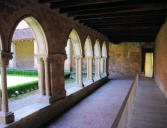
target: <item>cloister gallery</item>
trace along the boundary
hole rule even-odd
[[[79,0],[26,0],[22,1],[18,0],[2,0],[0,3],[0,57],[1,77],[0,82],[1,88],[0,127],[9,128],[70,128],[152,128],[166,128],[167,111],[166,107],[167,87],[166,71],[167,57],[166,48],[167,40],[167,27],[166,16],[167,2],[162,0],[157,1],[151,0],[147,1],[113,0],[89,0],[85,1]],[[8,86],[12,83],[28,79],[24,76],[18,80],[16,76],[12,79],[6,75],[16,72],[29,73],[33,80],[29,85],[22,84],[12,88]],[[66,88],[65,81],[65,72],[72,73],[75,81],[70,83],[70,88]],[[28,91],[29,98],[25,98],[21,91],[27,92],[26,88],[30,88]],[[14,107],[19,106],[17,110],[9,108],[11,100]],[[19,28],[22,23],[26,24],[27,28]],[[13,94],[15,94],[15,98],[12,99]],[[18,93],[22,94],[18,97]]]

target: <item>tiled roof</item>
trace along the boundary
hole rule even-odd
[[[30,28],[26,28],[24,29],[16,29],[13,36],[12,40],[21,40],[34,39],[34,36],[32,30]]]

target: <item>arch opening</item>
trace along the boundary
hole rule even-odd
[[[89,84],[93,82],[93,75],[92,70],[93,56],[93,52],[91,40],[89,36],[88,36],[85,41],[84,49],[85,57],[83,63],[84,67],[82,68],[84,68],[84,72],[86,75],[86,79],[84,79],[84,83],[85,85]]]
[[[13,58],[9,62],[9,64],[7,70],[7,79],[8,83],[7,84],[8,88],[13,88],[13,93],[8,93],[9,101],[9,107],[10,111],[15,111],[38,102],[39,98],[43,95],[45,96],[47,92],[46,93],[45,86],[45,78],[43,77],[47,77],[47,75],[45,71],[45,59],[43,59],[48,57],[48,49],[47,40],[43,29],[38,21],[32,17],[27,17],[23,19],[22,19],[17,25],[13,34],[13,35],[10,47],[13,54]],[[16,85],[19,88],[15,88]],[[25,102],[25,100],[27,101],[29,102]]]
[[[76,30],[74,28],[69,35],[67,42],[67,45],[65,49],[66,50],[67,60],[66,58],[64,68],[65,72],[67,71],[69,72],[66,72],[71,74],[71,75],[70,79],[66,80],[65,81],[65,87],[67,94],[67,95],[72,92],[69,92],[69,89],[73,87],[82,87],[82,77],[81,79],[82,75],[82,48],[80,39],[78,34]],[[75,85],[74,83],[75,81]]]

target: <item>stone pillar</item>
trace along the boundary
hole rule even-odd
[[[66,50],[67,60],[66,58],[65,62],[64,66],[66,67],[64,67],[65,71],[71,72],[72,68],[72,48],[71,44],[72,46],[70,39],[68,39],[67,45],[65,49]]]
[[[9,112],[8,105],[8,97],[7,88],[7,84],[6,69],[6,65],[8,65],[9,59],[13,58],[12,57],[12,54],[10,53],[5,52],[1,52],[0,64],[1,70],[1,82],[2,98],[2,106],[0,114],[0,123],[1,123],[5,124],[10,123],[14,121],[14,114],[11,112]]]
[[[44,69],[44,64],[43,57],[38,56],[38,79],[39,83],[38,81],[39,85],[39,89],[42,96],[46,95],[45,94],[45,77],[44,72],[45,74]]]
[[[96,80],[100,79],[101,78],[100,73],[100,59],[102,58],[98,57],[96,58],[95,59],[95,76]]]
[[[102,77],[104,74],[104,58],[102,58],[104,57],[100,58],[100,73]]]
[[[13,57],[10,61],[9,59],[9,67],[11,68],[15,68],[16,66],[16,59],[15,46],[14,42],[12,42],[11,45],[11,52],[13,53]]]
[[[75,57],[76,73],[76,86],[79,87],[83,87],[83,83],[82,72],[82,57]]]
[[[103,60],[104,64],[104,70],[103,73],[104,71],[104,76],[107,76],[107,57],[105,57],[103,58],[104,62]]]
[[[93,82],[92,69],[92,60],[93,62],[92,57],[88,57],[86,58],[87,60],[87,80],[90,84],[91,83]]]
[[[49,72],[50,74],[49,69],[49,60],[46,56],[44,59],[45,71],[45,90],[46,92],[45,93],[47,97],[50,97],[51,95],[51,90],[50,83],[50,79]]]
[[[51,90],[52,102],[53,102],[60,99],[65,97],[66,96],[66,92],[64,86],[65,86],[64,81],[64,62],[66,58],[66,55],[64,54],[52,54],[50,55],[49,56],[50,68],[50,72],[51,86]]]

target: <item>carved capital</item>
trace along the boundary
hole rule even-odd
[[[0,54],[0,65],[8,65],[10,59],[12,59],[12,53],[8,52],[1,51]]]
[[[58,54],[50,54],[48,57],[49,61],[62,61],[65,62],[63,61],[67,58],[66,54],[62,54],[56,53]]]

